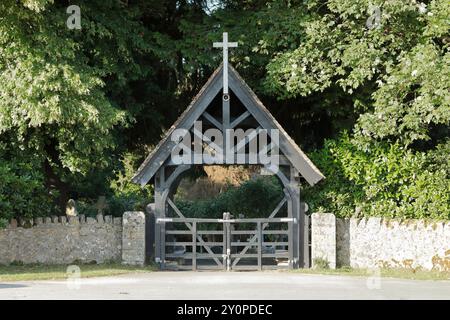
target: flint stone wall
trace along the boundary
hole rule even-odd
[[[430,221],[415,219],[404,220],[373,217],[360,219],[354,218],[342,219],[331,217],[327,214],[316,214],[316,219],[312,219],[312,244],[322,241],[321,248],[326,251],[319,253],[323,256],[336,254],[336,260],[337,266],[350,266],[354,268],[374,268],[378,267],[401,268],[419,268],[430,270],[450,271],[450,221]],[[330,229],[332,218],[335,218],[335,239],[329,239]],[[335,241],[335,247],[331,244]],[[323,223],[324,219],[328,223]],[[313,261],[315,256],[313,251]]]
[[[125,212],[123,216],[123,226],[122,249],[122,263],[130,265],[144,265],[145,261],[145,216],[143,212]]]
[[[336,269],[336,219],[334,215],[330,213],[313,213],[311,216],[312,230],[313,234],[311,246],[312,261],[312,265],[314,268],[318,264],[318,260],[326,261],[331,269]]]
[[[12,220],[8,227],[0,230],[0,264],[9,264],[15,262],[20,262],[26,264],[34,263],[51,264],[68,264],[76,262],[85,263],[101,263],[121,260],[122,246],[122,218],[114,218],[110,216],[99,216],[95,218],[81,216],[71,217],[38,218],[22,223]]]

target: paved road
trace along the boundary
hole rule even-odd
[[[391,279],[385,278],[378,279],[359,277],[299,274],[283,272],[155,272],[151,273],[132,274],[102,278],[81,279],[79,283],[67,281],[41,281],[0,283],[0,299],[165,299],[217,299],[221,300],[234,299],[381,299],[450,299],[450,281],[422,281]]]

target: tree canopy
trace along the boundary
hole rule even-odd
[[[88,207],[100,194],[106,195],[118,212],[131,206],[142,206],[151,200],[150,188],[142,190],[128,182],[133,170],[187,105],[220,62],[222,56],[212,48],[212,42],[220,39],[223,31],[229,32],[231,40],[240,42],[229,59],[298,144],[309,153],[328,178],[314,191],[305,187],[303,199],[310,204],[312,210],[329,210],[343,216],[356,214],[419,217],[450,218],[450,179],[449,150],[450,98],[449,33],[450,7],[445,0],[418,1],[414,0],[310,0],[245,0],[160,0],[80,0],[81,29],[67,29],[67,7],[73,2],[62,0],[3,0],[0,4],[0,205],[0,218],[55,214],[59,214],[69,197],[78,199]]]

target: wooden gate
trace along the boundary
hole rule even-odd
[[[272,263],[279,267],[283,265],[281,255],[288,255],[288,268],[309,268],[309,261],[307,217],[301,212],[300,197],[300,185],[302,177],[311,186],[325,178],[271,114],[234,68],[228,64],[219,66],[191,103],[167,132],[163,139],[150,153],[134,175],[132,181],[142,186],[150,182],[154,183],[155,219],[160,219],[160,223],[155,226],[155,245],[154,260],[164,268],[169,258],[180,261],[176,264],[185,267],[186,261],[191,261],[192,268],[205,267],[210,260],[210,267],[235,269],[259,260],[258,268],[268,266]],[[286,203],[287,215],[293,222],[274,222],[277,220],[258,220],[220,219],[228,221],[184,220],[170,221],[170,211],[174,210],[177,219],[185,219],[172,200],[183,174],[196,167],[210,165],[259,165],[265,174],[274,174],[282,184],[286,195],[281,204]],[[212,128],[223,138],[221,143],[205,134]],[[285,225],[277,230],[273,225],[278,224]],[[244,132],[244,137],[239,138],[238,130]],[[271,261],[269,255],[274,255],[275,262]],[[267,218],[275,218],[276,211]],[[266,243],[275,243],[273,248]],[[204,227],[208,223],[216,226]],[[183,154],[182,158],[173,156]],[[216,244],[204,244],[211,241]],[[242,247],[243,242],[250,242]]]
[[[163,269],[194,270],[252,270],[279,269],[292,267],[293,254],[292,245],[292,224],[296,220],[292,218],[232,219],[228,213],[224,213],[223,219],[171,218],[157,218],[157,223],[165,226],[159,229],[164,233],[160,238],[161,259],[160,264]]]

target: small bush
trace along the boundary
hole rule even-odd
[[[329,269],[329,261],[323,258],[316,258],[313,260],[313,264],[314,268],[319,269]]]

